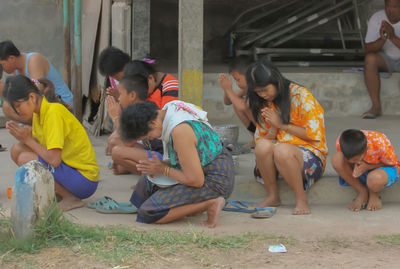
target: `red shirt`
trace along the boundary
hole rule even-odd
[[[169,74],[165,74],[160,83],[158,88],[157,88],[148,96],[147,101],[151,101],[153,102],[161,109],[169,102],[174,100],[178,100],[178,96],[179,84],[178,79]]]

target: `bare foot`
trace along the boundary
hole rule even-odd
[[[302,199],[298,199],[296,202],[296,206],[293,211],[292,214],[295,215],[306,215],[311,214],[311,212],[307,199],[303,200]]]
[[[260,203],[254,206],[261,208],[268,207],[275,207],[280,206],[280,199],[278,198],[270,197],[270,196],[265,199],[265,200]]]
[[[370,191],[369,192],[369,196],[368,203],[366,209],[370,211],[376,211],[382,208],[382,202],[380,198],[379,197],[378,193]]]
[[[207,221],[204,222],[204,225],[210,228],[214,228],[217,224],[218,219],[221,211],[225,204],[225,200],[223,197],[220,197],[210,200],[210,204],[207,209],[207,217],[208,215]]]
[[[72,197],[67,197],[63,198],[59,203],[58,201],[58,206],[61,210],[66,211],[73,210],[71,209],[79,208],[84,206],[84,203],[79,198],[71,196]]]
[[[368,201],[368,192],[369,191],[365,190],[361,192],[360,192],[352,203],[349,204],[348,208],[352,211],[358,212],[362,209],[363,205],[365,205]]]

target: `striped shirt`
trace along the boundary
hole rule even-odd
[[[179,84],[178,79],[169,74],[165,74],[160,83],[158,87],[148,96],[147,101],[151,101],[153,102],[161,109],[169,102],[174,100],[178,100],[178,96]]]

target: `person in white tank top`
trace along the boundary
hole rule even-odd
[[[400,0],[385,0],[385,9],[377,12],[372,15],[368,23],[368,28],[365,40],[365,58],[364,73],[366,86],[371,99],[372,105],[371,109],[362,114],[362,118],[367,119],[372,119],[382,115],[382,109],[380,99],[380,81],[379,72],[400,72]]]

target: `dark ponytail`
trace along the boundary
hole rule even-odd
[[[37,80],[39,83],[39,84],[43,85],[43,90],[42,88],[41,92],[46,98],[48,102],[53,103],[60,103],[69,108],[69,105],[62,101],[61,97],[55,93],[55,88],[53,83],[49,80],[45,78],[41,78]]]

